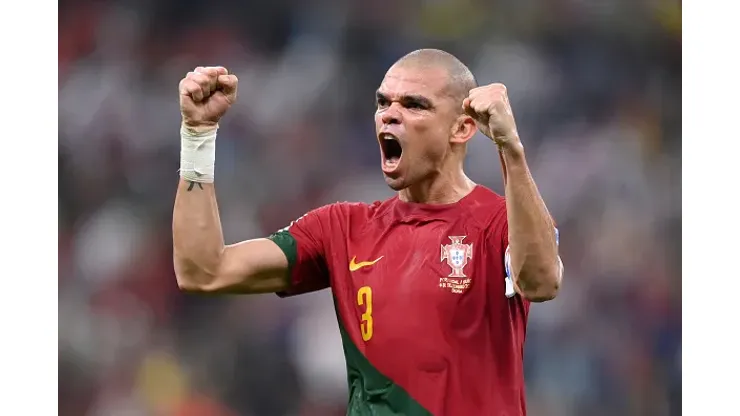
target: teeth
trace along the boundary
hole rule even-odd
[[[385,140],[398,140],[394,136],[388,133],[381,135],[381,137]]]

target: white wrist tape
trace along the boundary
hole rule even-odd
[[[188,181],[203,183],[211,183],[214,181],[215,159],[215,143],[217,131],[217,127],[206,132],[200,133],[193,132],[182,126],[181,129],[181,154],[180,177]]]

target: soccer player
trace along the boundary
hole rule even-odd
[[[222,67],[198,67],[179,84],[182,124],[181,178],[175,202],[173,226],[175,271],[180,288],[187,291],[217,293],[274,293],[287,297],[331,287],[344,348],[350,394],[348,415],[526,415],[523,373],[523,349],[529,304],[554,299],[561,283],[562,267],[557,248],[557,231],[530,173],[504,85],[498,84],[477,87],[471,71],[450,53],[425,48],[408,54],[390,67],[377,91],[375,121],[382,173],[397,195],[385,201],[372,203],[337,203],[315,209],[269,237],[224,245],[213,183],[216,133],[219,120],[237,98],[237,78]],[[466,144],[479,129],[498,146],[491,149],[491,164],[498,158],[504,170],[505,198],[467,178],[463,170]]]

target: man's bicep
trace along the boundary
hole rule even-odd
[[[322,289],[329,286],[328,272],[325,263],[325,236],[331,228],[328,224],[332,221],[330,205],[311,211],[286,227],[268,237],[249,240],[227,246],[221,254],[217,270],[210,271],[214,276],[202,291],[214,293],[276,293],[281,296],[295,295]]]
[[[213,287],[206,289],[211,292],[238,293],[269,293],[285,290],[288,286],[288,260],[282,250],[273,242],[265,238],[259,238],[245,241],[225,247],[216,278],[213,282]]]

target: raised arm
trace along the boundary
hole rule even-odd
[[[232,245],[225,245],[219,215],[214,186],[210,183],[201,184],[180,179],[174,208],[173,226],[174,267],[178,285],[182,290],[196,292],[231,293],[260,293],[284,291],[288,289],[288,261],[282,250],[272,241],[265,238],[249,240]]]
[[[182,141],[180,179],[174,206],[173,227],[174,267],[179,288],[186,291],[222,293],[260,293],[286,291],[289,286],[287,257],[278,245],[268,239],[256,239],[225,246],[214,185],[215,140],[219,120],[236,100],[238,79],[221,67],[199,67],[185,77],[179,87],[181,113],[183,117],[181,132]]]
[[[501,84],[493,84],[473,89],[463,103],[464,110],[475,119],[481,131],[497,143],[499,149],[504,175],[508,222],[509,258],[507,266],[516,290],[524,297],[535,302],[551,300],[557,295],[561,284],[563,268],[558,254],[557,237],[554,223],[532,177],[524,156],[524,149],[520,141],[505,87]]]

